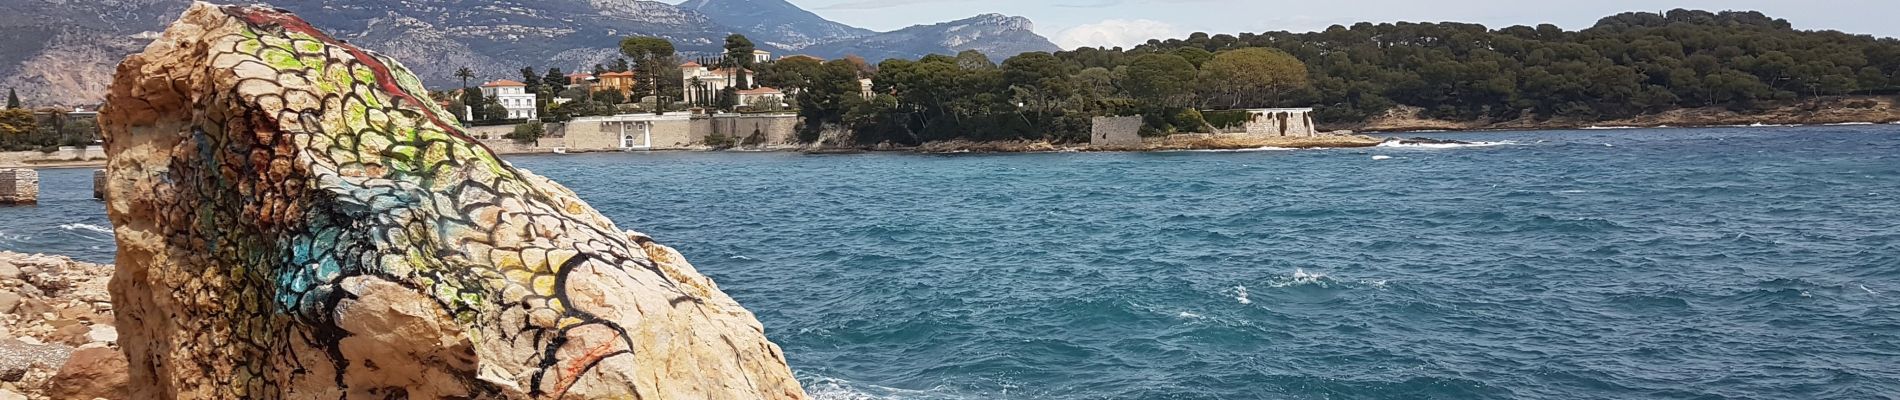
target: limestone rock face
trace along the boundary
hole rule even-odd
[[[119,343],[129,358],[130,399],[174,398],[799,399],[806,397],[758,321],[672,250],[618,228],[564,187],[513,167],[473,141],[400,64],[330,37],[280,9],[198,4],[144,51],[120,65],[101,115],[109,157],[106,203],[119,241],[118,268],[111,285]]]

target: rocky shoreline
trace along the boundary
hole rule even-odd
[[[127,358],[119,348],[112,303],[107,287],[114,270],[112,266],[81,262],[62,256],[28,254],[0,251],[0,400],[127,399]]]
[[[1529,117],[1503,121],[1486,120],[1458,121],[1423,117],[1424,111],[1417,107],[1399,106],[1364,122],[1345,124],[1322,124],[1323,129],[1345,129],[1360,132],[1475,131],[1515,131],[1570,130],[1610,127],[1625,128],[1671,128],[1769,126],[1801,126],[1843,124],[1884,124],[1900,122],[1900,106],[1892,96],[1835,96],[1789,102],[1753,112],[1740,112],[1718,107],[1679,109],[1622,119],[1604,120],[1590,120],[1574,118],[1554,118],[1541,120]]]

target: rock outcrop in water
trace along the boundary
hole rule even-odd
[[[101,116],[110,157],[106,204],[118,238],[118,270],[111,284],[121,344],[130,359],[130,398],[498,398],[793,399],[806,397],[758,321],[672,250],[638,234],[622,231],[566,188],[507,164],[467,137],[407,70],[396,62],[334,39],[282,10],[198,3],[150,47],[121,64]]]

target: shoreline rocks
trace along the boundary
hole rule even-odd
[[[124,377],[127,369],[100,363],[100,358],[117,358],[122,365],[125,358],[117,346],[116,330],[107,288],[113,272],[112,266],[79,262],[63,256],[33,255],[0,251],[0,391],[10,391],[28,399],[126,399],[124,381],[97,378]],[[75,355],[85,353],[87,358],[78,360],[82,365],[74,365]],[[77,373],[84,371],[83,377],[62,373],[70,368]]]

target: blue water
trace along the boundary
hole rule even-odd
[[[567,184],[616,221],[677,247],[762,320],[813,394],[831,399],[1715,399],[1900,398],[1900,128],[1890,126],[1431,134],[1437,137],[1511,144],[1443,149],[1401,148],[1296,151],[982,155],[608,154],[514,158],[514,162]],[[110,238],[87,228],[108,225],[90,196],[88,170],[48,170],[43,175],[46,199],[38,208],[0,208],[0,249],[64,253],[109,262]]]

